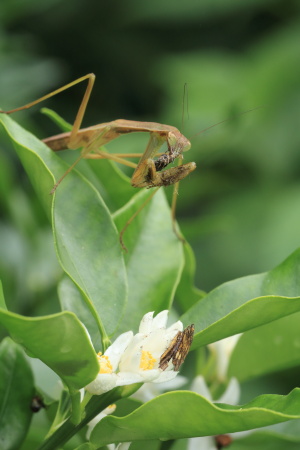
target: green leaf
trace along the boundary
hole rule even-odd
[[[138,408],[143,404],[143,402],[134,398],[130,397],[126,398],[124,398],[118,401],[116,411],[115,409],[114,416],[121,417],[122,417],[131,413]]]
[[[142,444],[143,450],[163,450],[161,441],[155,440],[144,440]],[[139,442],[132,442],[129,448],[131,450],[140,450],[141,448],[141,443]]]
[[[19,448],[24,440],[30,424],[32,413],[30,408],[31,402],[35,392],[33,376],[30,365],[25,357],[23,350],[8,337],[0,344],[0,402],[1,406],[0,421],[0,436],[1,450],[11,450]]]
[[[223,284],[209,293],[180,318],[185,324],[194,323],[197,334],[193,342],[193,348],[204,345],[273,321],[296,312],[300,311],[300,281],[299,277],[300,263],[300,250],[298,250],[277,267],[269,272],[242,278]]]
[[[74,170],[69,173],[57,189],[54,196],[49,195],[55,180],[59,179],[65,172],[67,168],[66,164],[46,146],[32,135],[20,127],[7,116],[1,114],[0,119],[14,142],[17,152],[37,192],[49,215],[52,211],[54,234],[58,257],[63,268],[84,293],[88,305],[99,322],[99,327],[107,327],[107,333],[112,334],[121,318],[121,313],[125,305],[127,289],[125,268],[117,231],[108,211],[99,194],[88,181],[81,176]],[[101,320],[96,317],[94,307],[101,316]]]
[[[0,122],[11,139],[13,144],[24,167],[28,174],[40,200],[50,219],[53,197],[49,195],[49,194],[55,182],[54,173],[55,172],[60,170],[60,162],[45,145],[31,134],[23,129],[9,117],[3,114],[0,114]]]
[[[7,309],[4,296],[2,284],[1,279],[0,281],[0,308],[7,310],[5,309]]]
[[[73,313],[69,312],[65,312],[38,318],[29,318],[13,313],[4,310],[0,310],[0,323],[7,328],[13,339],[22,345],[30,355],[40,359],[62,378],[68,386],[77,389],[82,388],[94,379],[99,369],[96,354],[91,344],[85,329],[81,323]]]
[[[106,328],[106,332],[110,335],[114,332],[121,318],[127,295],[127,283],[124,263],[118,234],[107,209],[94,188],[87,182],[80,177],[72,177],[73,173],[67,176],[62,186],[57,189],[53,214],[53,226],[58,256],[64,270],[80,288],[86,297],[87,304],[95,307],[100,317],[101,325]],[[70,202],[70,196],[75,194],[74,202]]]
[[[198,301],[206,295],[205,292],[199,289],[194,285],[195,270],[196,263],[194,254],[192,249],[188,243],[186,242],[184,246],[184,260],[185,262],[184,267],[180,281],[176,291],[176,299],[179,304],[181,308],[182,312],[185,312],[191,307]]]
[[[61,309],[67,311],[72,311],[86,327],[90,335],[95,349],[100,351],[101,347],[101,339],[98,327],[96,322],[91,312],[87,306],[81,293],[75,284],[69,278],[65,277],[58,285],[58,294],[60,299]]]
[[[48,117],[60,128],[62,132],[68,132],[72,130],[72,125],[67,122],[58,114],[54,111],[48,108],[44,107],[42,108],[41,108],[40,112]]]
[[[287,420],[300,418],[300,389],[296,388],[288,396],[272,395],[261,395],[249,403],[242,406],[234,406],[222,404],[213,404],[203,397],[195,393],[187,391],[180,391],[164,394],[143,405],[132,413],[122,418],[109,416],[103,419],[94,429],[90,437],[91,442],[99,446],[113,442],[122,442],[149,439],[159,439],[163,440],[212,435],[224,434],[251,429],[282,422]]]
[[[127,269],[129,294],[128,295],[128,302],[125,314],[126,329],[136,330],[143,315],[150,311],[158,312],[164,309],[169,309],[172,303],[175,291],[179,281],[183,266],[183,257],[182,244],[172,230],[171,212],[162,189],[160,189],[151,200],[139,213],[128,227],[123,237],[128,251],[125,255],[125,262]],[[119,231],[123,229],[126,223],[145,202],[154,191],[144,190],[135,195],[124,207],[115,213],[114,218]]]
[[[55,414],[51,419],[51,427],[49,431],[48,429],[47,435],[52,433],[52,431],[57,429],[67,420],[70,415],[71,410],[73,414],[72,407],[72,399],[69,391],[64,387],[60,393],[59,399],[55,408]],[[48,413],[49,416],[49,411],[47,407]],[[77,392],[79,394],[80,394],[78,390]],[[54,407],[53,410],[51,411],[54,411]]]
[[[234,376],[243,381],[277,371],[300,366],[300,354],[299,350],[300,346],[299,328],[300,312],[289,316],[285,317],[276,321],[245,333],[239,339],[233,351],[230,361],[228,371],[228,377]]]
[[[105,202],[111,211],[115,211],[118,209],[123,207],[133,196],[137,191],[130,185],[130,178],[123,173],[114,162],[104,159],[98,160],[86,160],[90,170],[96,179],[95,185],[99,190]]]

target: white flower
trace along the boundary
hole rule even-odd
[[[226,390],[222,396],[215,402],[220,403],[225,403],[235,405],[238,403],[240,395],[240,387],[238,382],[236,378],[231,378]],[[188,443],[187,450],[217,450],[217,445],[214,436],[205,436],[203,437],[189,438]],[[206,384],[205,380],[203,376],[197,376],[191,386],[191,390],[201,395],[206,398],[211,402],[213,401],[211,394]],[[254,430],[249,431],[240,432],[234,433],[230,433],[229,436],[233,439],[243,437]]]
[[[98,395],[108,391],[117,386],[129,385],[134,383],[145,382],[159,383],[168,381],[174,378],[178,372],[174,370],[171,360],[164,372],[159,366],[161,356],[170,345],[173,339],[178,332],[183,330],[183,323],[178,321],[166,329],[168,310],[158,313],[153,319],[153,312],[148,313],[143,317],[139,328],[139,332],[135,335],[130,331],[119,336],[116,340],[106,351],[103,355],[99,353],[98,357],[100,365],[100,370],[95,380],[86,386],[86,390],[94,395]]]
[[[218,379],[221,381],[225,380],[226,378],[229,362],[233,351],[241,335],[240,333],[235,335],[231,336],[210,344],[208,346],[211,352],[215,354],[217,367],[217,371]]]

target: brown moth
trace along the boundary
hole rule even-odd
[[[160,359],[159,366],[163,371],[168,367],[168,363],[172,360],[172,363],[174,367],[174,371],[178,371],[180,367],[183,363],[188,353],[193,340],[194,332],[194,324],[192,324],[185,328],[182,332],[180,331],[176,334],[169,346],[162,355]]]

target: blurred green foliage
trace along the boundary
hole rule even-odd
[[[185,161],[196,161],[199,169],[181,183],[178,201],[178,219],[184,233],[195,252],[197,264],[196,283],[201,289],[208,290],[229,279],[271,269],[299,246],[300,208],[300,130],[298,125],[300,113],[299,2],[291,0],[246,1],[226,0],[142,2],[136,0],[103,2],[97,0],[65,2],[61,0],[29,1],[7,0],[0,4],[0,106],[5,109],[19,106],[86,73],[93,72],[98,76],[84,122],[85,126],[120,118],[155,121],[175,125],[191,138],[192,148],[185,156]],[[1,142],[0,165],[1,218],[0,245],[0,271],[10,309],[26,314],[57,311],[55,288],[60,271],[55,258],[49,226],[30,185],[5,138]],[[46,105],[56,110],[70,122],[74,119],[84,88],[79,86],[48,101]],[[58,132],[36,108],[19,114],[13,117],[41,137]],[[182,129],[182,96],[184,82],[188,82],[188,109]],[[146,144],[146,136],[134,136],[130,141],[134,150],[141,151]],[[230,120],[201,134],[201,130],[229,118]],[[239,113],[262,106],[247,114]],[[122,137],[116,145],[122,149]]]

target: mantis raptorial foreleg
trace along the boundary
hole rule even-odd
[[[132,187],[145,187],[149,188],[173,185],[178,186],[178,183],[196,168],[196,163],[181,164],[182,153],[190,149],[191,145],[188,139],[184,136],[174,127],[157,123],[132,121],[121,119],[81,129],[82,122],[95,80],[95,74],[88,74],[38,99],[23,106],[7,111],[0,111],[0,113],[9,114],[29,108],[83,81],[88,80],[88,84],[79,108],[71,131],[45,139],[44,142],[55,152],[66,149],[73,149],[82,148],[80,155],[53,187],[51,194],[55,191],[65,177],[78,163],[82,158],[95,159],[109,159],[131,167],[135,169],[131,181]],[[125,158],[133,157],[133,154],[113,154],[100,150],[103,145],[125,134],[145,131],[151,135],[145,152],[136,156],[140,157],[138,164],[129,161]],[[175,211],[176,197],[174,193],[172,209],[173,227],[176,234],[180,237],[175,226]],[[178,166],[163,170],[178,157],[180,163]],[[165,153],[158,154],[159,149],[166,142],[168,148]],[[128,221],[121,233],[121,239],[125,230],[133,218]]]

